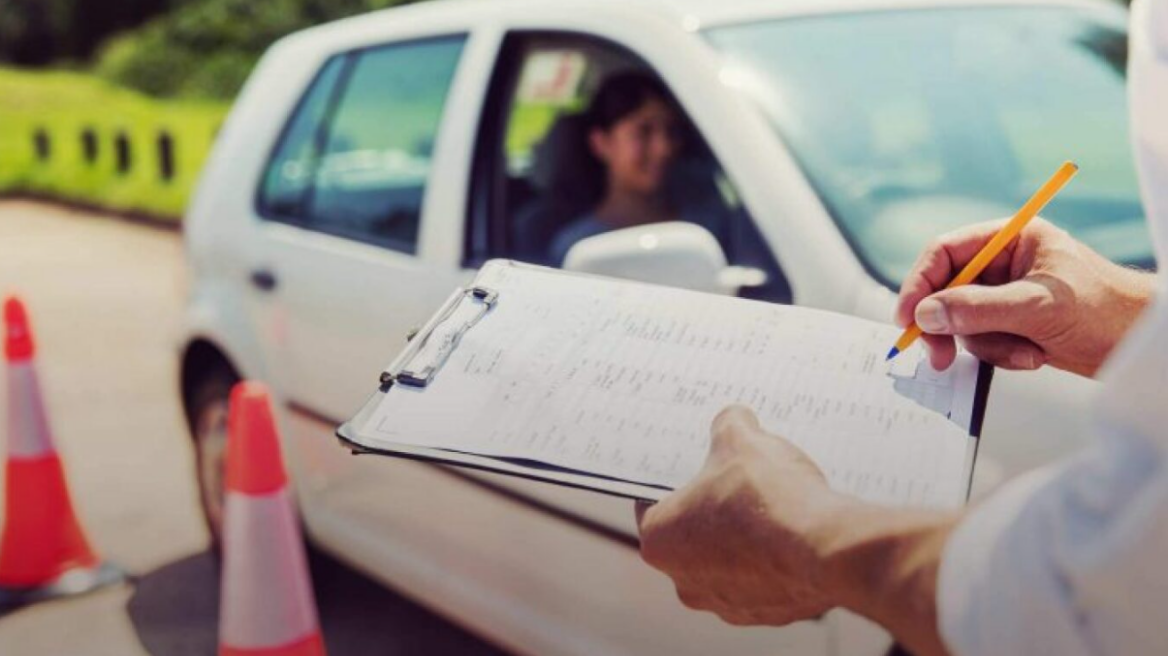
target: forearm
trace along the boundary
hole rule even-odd
[[[868,618],[887,628],[901,644],[918,656],[944,655],[948,653],[940,637],[937,617],[936,584],[942,550],[951,531],[958,521],[959,514],[933,511],[895,509],[842,500],[838,509],[826,523],[820,540],[825,566],[825,582],[840,605]]]

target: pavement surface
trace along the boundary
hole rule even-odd
[[[38,344],[38,367],[54,433],[68,473],[75,506],[97,550],[132,573],[135,581],[81,597],[25,608],[0,617],[0,656],[70,656],[203,655],[216,653],[218,578],[216,562],[206,551],[207,537],[199,511],[192,456],[178,398],[176,342],[185,290],[181,235],[105,216],[25,201],[0,200],[0,295],[19,293],[26,300]],[[311,562],[323,632],[332,656],[386,654],[495,654],[500,653],[453,625],[326,556],[314,553]]]

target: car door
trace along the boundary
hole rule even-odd
[[[307,505],[319,500],[326,490],[341,492],[365,476],[375,476],[368,461],[354,464],[331,435],[335,422],[350,417],[375,387],[380,366],[400,348],[411,328],[418,326],[464,277],[444,241],[460,239],[462,221],[450,216],[448,224],[426,226],[423,220],[432,182],[444,166],[438,154],[446,103],[467,38],[457,35],[398,42],[337,54],[325,63],[288,123],[267,167],[257,201],[263,236],[252,276],[265,349],[284,402],[294,411],[290,456],[299,482],[322,494],[301,495]]]

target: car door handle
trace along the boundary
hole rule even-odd
[[[277,287],[278,281],[276,276],[272,271],[262,268],[251,271],[250,280],[254,287],[264,292],[271,292]]]

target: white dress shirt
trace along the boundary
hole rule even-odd
[[[1133,140],[1139,165],[1144,204],[1160,261],[1159,298],[1107,362],[1100,377],[1104,383],[1093,408],[1098,437],[1094,445],[1070,461],[1037,471],[1012,482],[971,511],[950,539],[943,556],[937,592],[941,633],[949,649],[959,656],[1026,654],[1072,656],[1083,654],[1168,655],[1168,302],[1163,291],[1168,289],[1168,0],[1136,0],[1132,7],[1129,78]]]

